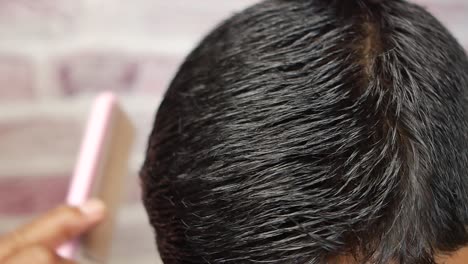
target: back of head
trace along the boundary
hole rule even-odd
[[[313,264],[332,263],[334,257],[342,255],[354,256],[358,263],[432,264],[436,254],[451,252],[467,244],[468,204],[468,62],[466,54],[456,41],[436,19],[420,7],[401,0],[385,1],[355,0],[267,0],[234,16],[215,29],[189,56],[172,83],[158,112],[141,175],[145,202],[151,223],[156,230],[159,248],[165,264],[198,263],[252,263]]]

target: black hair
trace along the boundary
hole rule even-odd
[[[159,249],[165,264],[200,263],[230,263],[313,264],[333,263],[333,258],[342,255],[353,256],[358,263],[434,264],[436,255],[450,253],[467,244],[468,204],[468,59],[462,48],[446,29],[430,14],[420,7],[402,0],[375,1],[365,0],[266,0],[231,17],[211,32],[188,57],[171,84],[158,111],[141,174],[144,203],[155,232]]]

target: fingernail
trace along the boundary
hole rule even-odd
[[[95,199],[93,199],[88,201],[81,206],[80,205],[80,209],[83,213],[84,214],[88,216],[99,216],[104,214],[105,210],[105,205],[101,200]]]

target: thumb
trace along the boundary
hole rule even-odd
[[[24,226],[0,239],[0,260],[20,249],[35,244],[39,244],[53,250],[60,245],[84,233],[96,225],[105,218],[105,206],[100,200],[92,200],[79,207],[62,206],[53,210],[29,224]]]

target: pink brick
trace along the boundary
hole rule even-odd
[[[38,115],[34,117],[13,121],[3,122],[0,123],[0,145],[1,153],[5,153],[15,151],[12,149],[6,149],[2,143],[11,143],[12,146],[19,147],[33,147],[37,146],[37,149],[26,149],[18,148],[18,152],[24,152],[29,153],[32,151],[37,151],[37,154],[45,154],[43,150],[50,151],[56,150],[67,151],[75,151],[84,129],[84,125],[83,121],[65,117],[61,118]],[[16,143],[20,145],[12,144]]]
[[[84,128],[84,120],[64,119],[38,116],[34,118],[0,123],[0,215],[20,215],[40,212],[63,202],[67,187],[74,168]],[[137,130],[135,142],[134,153],[139,156],[145,151],[148,134],[152,124],[153,113],[143,112],[129,112]],[[140,188],[137,170],[130,171],[126,181],[123,200],[129,202],[136,202],[140,200]],[[41,163],[37,169],[38,161]]]
[[[35,214],[43,212],[64,203],[71,179],[71,173],[51,175],[38,175],[33,178],[23,175],[8,176],[0,178],[0,215],[14,216]],[[130,172],[126,179],[125,188],[122,193],[122,204],[135,203],[140,203],[141,199],[141,193],[139,180],[137,172]]]
[[[45,211],[58,205],[64,203],[69,182],[69,177],[66,175],[54,175],[50,176],[44,176],[36,178],[30,178],[18,176],[14,177],[0,178],[0,215],[25,215],[34,214]]]
[[[0,126],[0,179],[6,178],[12,175],[21,175],[28,178],[35,178],[44,174],[68,172],[72,170],[79,148],[81,137],[83,133],[83,122],[77,120],[62,118],[42,116],[38,116],[14,121],[1,121]]]
[[[86,93],[107,90],[111,90],[117,92],[123,92],[130,91],[137,79],[139,67],[138,59],[134,57],[117,52],[83,52],[60,59],[57,65],[57,76],[64,95],[73,95],[81,93]]]
[[[162,95],[176,73],[179,66],[183,60],[183,56],[156,54],[127,54],[116,52],[106,52],[102,53],[96,52],[83,52],[60,59],[56,66],[56,70],[59,83],[64,95],[75,95],[85,93],[94,93],[99,91],[108,90],[121,93],[132,92],[146,94]]]
[[[83,1],[67,0],[15,0],[13,1],[0,1],[0,29],[4,40],[15,38],[21,38],[24,42],[24,37],[36,40],[48,38],[60,34],[69,33],[75,26],[76,20],[82,9]]]
[[[93,2],[93,17],[97,22],[94,28],[101,30],[111,29],[122,32],[126,31],[130,33],[130,38],[134,33],[142,34],[146,34],[160,38],[164,41],[175,36],[178,41],[184,41],[187,45],[187,37],[190,43],[198,40],[201,34],[204,34],[222,20],[236,11],[240,10],[249,5],[259,1],[257,0],[246,0],[224,1],[222,3],[218,0],[188,1],[143,0],[125,1],[121,1],[116,5],[114,0],[102,0]],[[181,43],[174,43],[176,46]]]
[[[31,60],[23,56],[15,55],[0,54],[0,101],[20,100],[25,99],[30,99],[33,97],[33,93],[35,78],[34,66]]]
[[[162,96],[165,91],[168,87],[171,81],[174,77],[179,67],[183,60],[183,56],[177,56],[161,55],[159,56],[150,55],[146,56],[142,56],[140,64],[140,71],[138,81],[135,86],[135,90],[141,93],[149,93]]]

